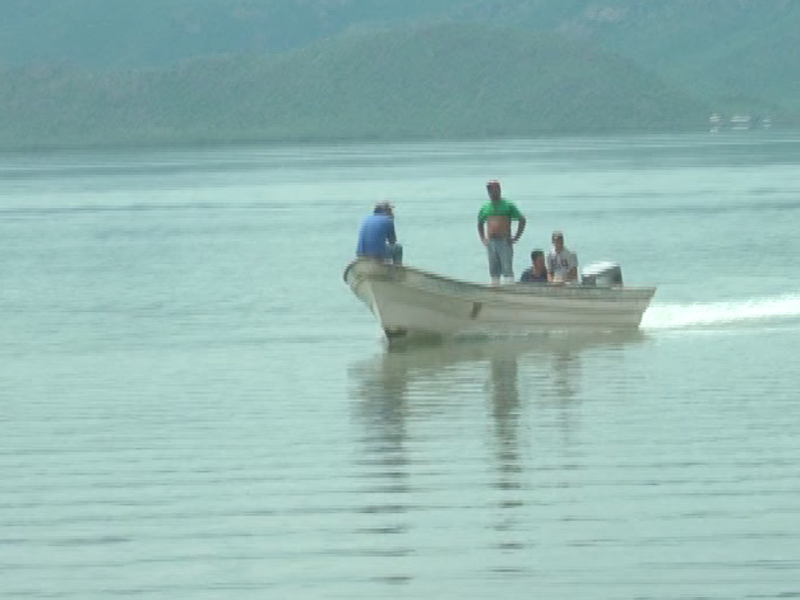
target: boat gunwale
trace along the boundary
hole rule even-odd
[[[371,264],[378,265],[387,270],[398,269],[406,270],[435,280],[467,286],[494,293],[508,294],[513,296],[526,295],[537,290],[550,290],[546,294],[558,295],[558,291],[566,291],[582,293],[578,290],[594,291],[601,290],[609,290],[618,291],[630,296],[647,294],[648,302],[655,294],[656,286],[607,286],[587,285],[580,283],[564,285],[549,285],[545,283],[534,283],[516,282],[512,284],[500,285],[487,284],[467,281],[430,272],[420,268],[393,264],[371,259],[357,259],[350,262],[343,273],[343,279],[349,286],[348,275],[358,264]],[[635,294],[626,294],[625,291],[636,292]]]

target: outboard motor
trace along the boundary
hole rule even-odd
[[[607,287],[616,286],[623,286],[620,264],[606,261],[602,262],[593,263],[584,268],[582,272],[582,281],[583,285]]]

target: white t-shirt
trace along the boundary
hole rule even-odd
[[[552,275],[555,280],[565,280],[572,267],[577,270],[578,264],[576,254],[564,247],[561,252],[557,252],[552,248],[546,257],[546,265],[548,273]]]

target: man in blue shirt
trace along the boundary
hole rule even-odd
[[[390,260],[395,264],[402,264],[402,247],[397,241],[394,221],[393,206],[387,202],[377,203],[372,214],[367,216],[362,222],[359,232],[356,254],[358,258],[370,258],[380,260]]]

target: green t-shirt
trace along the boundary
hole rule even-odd
[[[478,216],[478,223],[484,223],[489,217],[496,216],[503,216],[508,218],[511,220],[519,220],[522,216],[515,204],[505,199],[500,199],[496,204],[490,201],[481,207]]]

